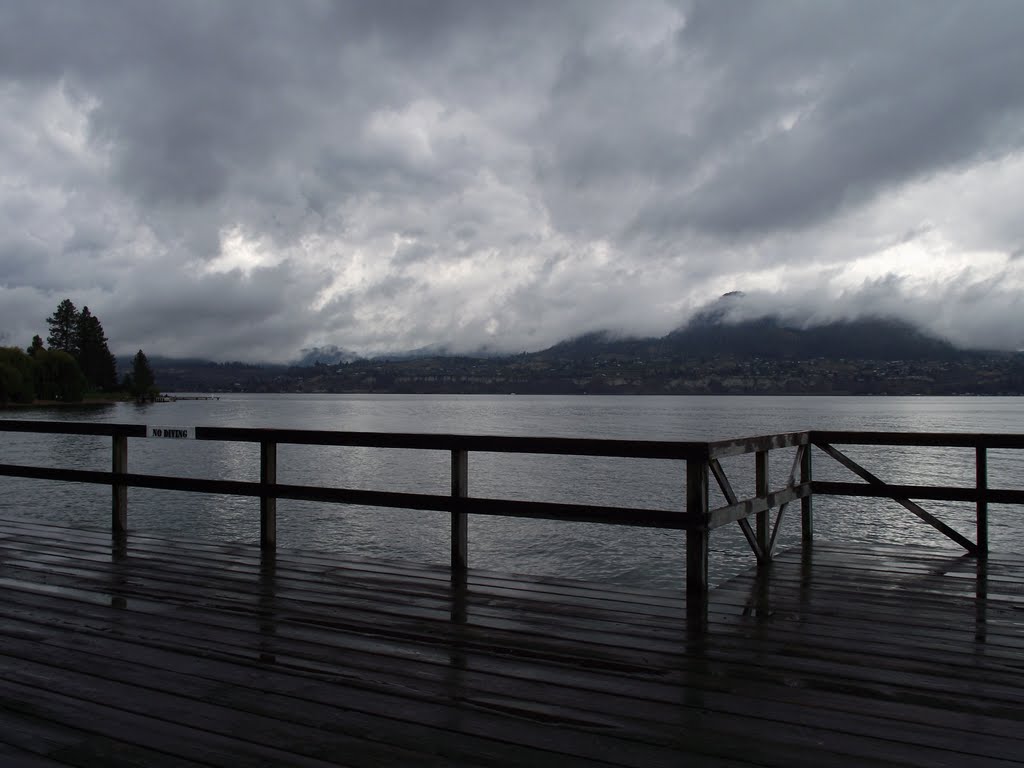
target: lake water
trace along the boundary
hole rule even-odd
[[[813,428],[909,431],[1024,432],[1024,398],[699,397],[222,395],[219,400],[102,407],[0,412],[0,418],[75,420],[180,426],[226,426],[668,440],[707,440]],[[470,565],[506,571],[603,580],[615,584],[672,587],[683,585],[684,533],[596,525],[477,516],[470,518]],[[471,454],[470,493],[475,496],[683,509],[685,471],[681,462],[563,457]],[[278,513],[279,545],[393,559],[444,563],[448,557],[447,514],[281,501]],[[449,491],[449,456],[443,452],[349,448],[280,446],[278,482],[443,494]],[[129,489],[129,528],[158,535],[252,542],[258,539],[258,502],[253,499]],[[256,481],[259,470],[258,445],[232,443],[130,440],[129,469],[134,472]],[[956,546],[892,501],[815,498],[816,537],[833,540],[904,541],[941,546]],[[110,493],[107,487],[0,478],[0,516],[37,519],[93,528],[108,526]],[[973,486],[973,450],[956,449],[874,449],[850,447],[847,452],[886,481]],[[110,439],[0,433],[0,462],[109,470]],[[711,533],[711,576],[716,583],[754,564],[740,531],[734,525]],[[990,510],[991,549],[1017,549],[1024,539],[1014,522],[1020,510],[996,505]],[[990,451],[990,487],[1020,488],[1024,453]],[[924,505],[973,539],[973,505],[931,502]],[[723,462],[740,495],[753,489],[753,456]],[[817,451],[814,470],[817,479],[851,479],[851,474]],[[785,483],[794,452],[773,451],[773,488]],[[789,510],[778,539],[784,547],[799,539],[799,509]],[[713,506],[725,503],[713,489]]]

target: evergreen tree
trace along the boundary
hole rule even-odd
[[[46,321],[50,328],[50,332],[47,339],[47,343],[50,349],[61,350],[75,356],[78,352],[78,328],[79,314],[75,306],[70,299],[65,299],[60,302],[55,312]]]
[[[31,344],[26,351],[30,357],[34,357],[39,352],[45,350],[45,346],[42,338],[38,335],[34,335]]]
[[[131,392],[137,398],[142,399],[148,397],[152,397],[155,386],[155,379],[151,368],[147,358],[143,351],[140,349],[134,358],[131,376]]]
[[[77,359],[80,367],[91,389],[110,391],[117,388],[116,361],[108,346],[108,342],[99,319],[91,313],[88,307],[84,306],[78,316],[77,326],[78,350]]]

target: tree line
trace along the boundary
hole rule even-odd
[[[110,350],[101,322],[85,305],[79,311],[70,299],[63,299],[46,321],[49,331],[45,344],[41,336],[35,335],[25,351],[17,347],[0,347],[0,405],[11,403],[29,403],[39,400],[81,402],[87,394],[114,395],[121,393],[143,400],[157,396],[153,371],[143,351],[139,350],[133,359],[132,370],[119,380],[116,359]]]

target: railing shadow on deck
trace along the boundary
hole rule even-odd
[[[0,432],[105,436],[111,438],[111,468],[109,472],[0,463],[0,476],[100,484],[111,487],[111,529],[116,538],[127,532],[128,488],[133,487],[254,497],[260,499],[260,543],[265,552],[273,552],[277,542],[276,502],[283,499],[450,512],[453,590],[468,566],[468,515],[491,515],[681,530],[686,532],[686,603],[689,617],[699,623],[706,620],[708,593],[709,532],[736,523],[742,531],[758,565],[767,565],[773,558],[781,526],[791,504],[800,501],[801,540],[806,547],[813,539],[813,497],[822,495],[892,499],[980,560],[988,553],[988,504],[1024,504],[1024,491],[988,487],[988,450],[1024,448],[1024,434],[803,431],[719,441],[657,441],[358,432],[250,428],[196,427],[173,431],[176,437],[260,444],[260,480],[251,482],[129,473],[129,439],[162,436],[164,429],[142,425],[18,420],[0,420]],[[469,456],[473,452],[656,459],[685,463],[685,495],[678,510],[474,497],[470,495]],[[451,489],[448,495],[394,492],[278,483],[277,448],[281,444],[411,449],[441,451],[449,453]],[[889,484],[835,446],[969,447],[975,454],[975,484],[971,487]],[[976,504],[974,539],[967,537],[911,499],[969,502]],[[754,456],[754,495],[740,498],[723,467],[722,459],[749,454]],[[812,448],[846,468],[864,482],[842,482],[813,480]],[[796,449],[784,486],[773,488],[769,472],[771,451]],[[710,478],[715,481],[727,504],[716,508],[710,506]]]

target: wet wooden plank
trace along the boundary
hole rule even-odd
[[[124,564],[106,564],[48,558],[35,564],[22,557],[4,562],[5,578],[16,578],[18,570],[37,571],[39,582],[81,588],[91,585],[98,591],[116,588],[120,598],[149,597],[171,602],[215,605],[222,610],[248,610],[263,607],[268,589],[273,589],[273,598],[283,604],[278,613],[283,618],[308,614],[320,620],[328,620],[337,608],[353,623],[366,622],[381,630],[389,627],[400,628],[408,623],[435,625],[433,632],[448,633],[454,612],[471,612],[474,619],[466,633],[482,627],[501,642],[505,634],[532,628],[543,629],[545,637],[578,641],[577,633],[602,644],[653,652],[677,652],[682,621],[638,627],[612,612],[601,614],[592,609],[574,611],[567,605],[554,610],[546,599],[533,609],[518,600],[509,605],[472,585],[449,587],[432,595],[393,595],[381,592],[375,584],[304,585],[300,588],[286,580],[226,579],[207,568],[195,570],[185,566],[153,568],[151,563],[129,581],[121,580]]]
[[[128,744],[123,741],[102,737],[95,733],[78,729],[42,716],[33,715],[21,707],[11,708],[4,706],[0,708],[0,764],[8,768],[51,768],[70,765],[88,768],[197,768],[202,764]]]
[[[558,588],[523,587],[507,577],[501,580],[478,576],[474,573],[465,582],[478,595],[486,594],[493,604],[505,609],[518,605],[528,608],[544,603],[563,605],[566,611],[603,618],[616,617],[617,621],[631,628],[637,622],[658,622],[678,628],[685,605],[678,596],[655,603],[656,596],[646,603],[635,602],[631,596],[621,599],[596,589],[586,591]],[[312,598],[321,593],[339,595],[350,589],[355,597],[360,590],[379,598],[398,597],[404,605],[419,601],[424,605],[450,604],[453,584],[450,573],[436,579],[432,573],[423,578],[356,567],[338,567],[336,559],[329,567],[303,565],[305,559],[272,560],[274,577],[287,587],[291,585],[307,591]],[[228,555],[219,558],[198,553],[192,556],[183,551],[160,552],[144,551],[134,545],[124,554],[123,562],[143,560],[151,566],[150,572],[156,577],[167,575],[187,582],[190,574],[204,584],[216,579],[236,586],[245,592],[268,571],[263,561],[250,557],[244,560]],[[27,563],[52,563],[73,566],[78,563],[99,575],[110,568],[109,543],[92,546],[72,544],[45,555],[34,552],[40,540],[20,539],[7,541],[8,552],[23,552]]]
[[[923,744],[930,747],[938,743],[957,743],[957,738],[963,738],[963,733],[958,737],[955,730],[940,729],[934,724],[930,724],[925,728],[914,729],[912,725],[904,725],[905,738],[917,737]],[[716,695],[710,693],[704,697],[702,711],[713,703],[717,711],[731,710],[737,713],[745,708],[757,713],[756,702],[745,703],[741,697],[731,696],[727,693]],[[781,710],[792,715],[798,708],[801,712],[800,719],[804,723],[823,720],[819,710],[820,706],[816,703],[813,707],[805,705],[799,708],[776,704],[772,708],[777,712]],[[272,690],[280,683],[274,681],[274,671],[259,673],[259,701],[261,706],[266,706]],[[877,728],[880,724],[876,715],[866,716],[862,713],[852,712],[847,718],[847,728]],[[674,707],[667,702],[662,708],[666,714],[664,721],[677,727],[683,727],[686,723],[682,717],[670,715],[678,706]],[[104,674],[124,678],[131,674],[123,669],[121,664],[108,661]],[[93,673],[104,669],[104,664],[98,661],[87,664],[71,660],[71,669],[85,667]],[[657,728],[650,723],[646,724],[635,723],[632,727],[647,734],[648,738],[657,738]],[[151,664],[148,659],[143,681],[151,683],[160,678],[153,670],[159,664]],[[477,694],[496,704],[501,701],[500,693],[486,689]],[[587,717],[596,726],[602,721],[598,718],[577,711],[574,716],[575,722],[583,723]],[[73,646],[67,646],[66,650],[76,654],[89,652],[93,650],[80,644]],[[130,646],[126,649],[126,655],[117,656],[118,659],[130,658],[135,660],[137,656],[137,646]],[[28,654],[39,653],[27,641],[17,653],[21,656]],[[180,674],[173,684],[173,689],[179,693],[188,689],[188,685],[180,682]],[[1002,744],[1005,753],[1012,754],[1020,747],[1019,743]],[[301,687],[302,695],[306,697],[312,696],[310,683],[304,683]],[[290,716],[298,705],[301,711],[300,703],[296,702],[289,709]],[[626,702],[619,698],[619,705],[617,709],[620,713]],[[236,687],[245,684],[245,680],[232,680]],[[204,673],[209,675],[209,663],[204,661]],[[226,690],[226,686],[216,685],[213,690],[219,691]],[[692,726],[697,726],[697,717],[691,714]],[[649,709],[644,709],[644,719],[648,719]],[[250,675],[250,686],[256,679],[255,675]],[[43,658],[52,659],[54,655],[46,653]],[[552,717],[566,717],[564,713],[560,715],[552,713]],[[236,703],[241,700],[233,697],[232,701]],[[5,648],[5,653],[11,653],[10,648]],[[719,726],[723,718],[717,717]],[[979,724],[975,721],[974,726],[976,731]],[[467,698],[475,695],[467,692]],[[951,720],[951,725],[956,726],[956,722]],[[61,660],[62,664],[67,664],[67,660]],[[753,722],[753,728],[757,728],[757,723]],[[703,725],[714,724],[709,721]],[[915,729],[921,734],[914,734]],[[989,740],[994,742],[999,739]],[[324,695],[330,696],[329,692]]]
[[[198,761],[208,765],[313,764],[562,765],[1020,765],[1024,759],[1024,619],[1019,608],[1024,579],[1020,558],[992,558],[984,572],[987,590],[980,599],[975,565],[940,551],[867,545],[814,546],[811,558],[783,552],[761,578],[752,570],[712,593],[708,626],[700,635],[688,631],[682,594],[471,571],[456,587],[443,567],[341,559],[329,554],[281,551],[268,560],[256,546],[170,541],[130,533],[124,550],[113,547],[108,533],[85,533],[20,521],[0,521],[0,760],[9,754],[45,765],[138,765]],[[90,757],[90,743],[118,759],[100,763]]]
[[[473,581],[491,580],[518,586],[529,585],[531,592],[553,592],[559,594],[590,595],[600,599],[608,599],[620,595],[629,595],[628,601],[623,601],[623,606],[637,605],[661,605],[677,610],[681,607],[682,599],[679,592],[582,581],[545,576],[504,573],[474,566],[472,572]],[[343,557],[333,553],[292,549],[288,551],[287,567],[304,568],[317,574],[329,569],[341,572],[360,571],[411,577],[417,582],[425,580],[450,582],[450,570],[446,564],[411,564],[365,557]],[[249,563],[257,562],[252,547],[245,543],[234,544],[182,539],[169,540],[132,530],[132,553],[141,556],[148,552],[171,553],[175,556],[203,557],[204,552],[212,556],[213,561],[223,566],[233,561]],[[0,540],[19,530],[29,540],[38,530],[48,531],[43,540],[52,543],[64,528],[51,524],[4,519],[0,528]],[[76,547],[83,541],[92,542],[109,555],[110,533],[106,528],[76,529],[74,543]],[[684,538],[679,534],[680,555],[684,551]]]

